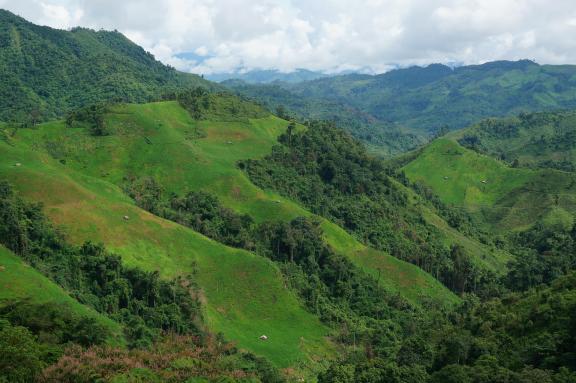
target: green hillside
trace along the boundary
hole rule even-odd
[[[64,228],[72,241],[79,243],[85,240],[103,241],[129,265],[148,270],[159,270],[162,277],[168,278],[196,271],[207,302],[205,316],[211,330],[224,333],[229,339],[237,342],[238,346],[268,357],[280,366],[293,365],[305,355],[323,355],[331,348],[324,337],[330,332],[311,315],[304,311],[296,297],[284,288],[277,268],[267,260],[244,251],[228,248],[180,226],[156,217],[136,207],[116,186],[100,179],[83,175],[68,168],[41,151],[31,150],[29,146],[15,139],[12,146],[2,142],[3,162],[1,177],[11,182],[29,199],[43,202],[49,215]],[[262,342],[258,338],[262,334],[269,336],[270,342]],[[40,133],[43,129],[29,133]],[[16,167],[17,162],[23,165]]]
[[[218,86],[195,75],[178,72],[155,60],[153,56],[118,32],[97,31],[81,28],[65,31],[35,25],[7,11],[0,9],[0,121],[31,122],[61,117],[70,110],[98,102],[117,100],[132,102],[143,102],[158,98],[167,92],[190,87],[201,86],[214,89]]]
[[[267,155],[280,133],[286,129],[287,122],[272,116],[257,119],[222,117],[211,120],[194,120],[175,102],[114,106],[106,116],[107,136],[93,136],[84,128],[69,128],[62,122],[47,123],[32,129],[8,129],[5,140],[1,142],[4,163],[0,176],[10,181],[29,199],[43,202],[50,217],[63,228],[72,242],[79,243],[85,240],[102,241],[129,265],[148,270],[159,270],[164,278],[197,271],[199,283],[206,297],[205,313],[208,326],[213,331],[222,333],[241,347],[267,357],[281,367],[295,365],[305,355],[317,357],[331,353],[332,348],[325,338],[330,331],[303,308],[294,295],[283,287],[281,275],[270,261],[245,251],[226,247],[176,224],[163,220],[140,209],[121,191],[127,177],[154,176],[171,192],[201,190],[216,194],[224,204],[239,212],[250,214],[256,221],[288,219],[312,215],[288,199],[254,186],[236,165],[237,160]],[[430,297],[444,303],[453,302],[457,299],[436,280],[416,267],[364,246],[339,227],[325,220],[322,225],[327,242],[337,251],[374,276],[390,291],[399,293],[416,304]],[[262,333],[270,338],[266,343],[258,339]],[[216,102],[228,103],[225,96]]]
[[[0,9],[0,383],[52,382],[369,383],[576,383],[576,233],[575,112],[552,110],[576,106],[576,67],[541,65],[527,60],[458,67],[438,65],[400,69],[376,76],[357,74],[329,77],[303,71],[288,75],[272,71],[246,73],[246,79],[292,78],[292,83],[248,84],[238,80],[225,82],[241,97],[199,77],[174,71],[119,33],[76,28],[66,31],[37,26]],[[395,158],[382,159],[425,143],[429,143]]]
[[[415,159],[403,168],[410,180],[422,182],[433,189],[445,203],[464,209],[479,216],[492,230],[525,230],[538,221],[553,223],[568,220],[567,224],[571,225],[572,216],[576,210],[576,180],[573,174],[550,170],[537,170],[512,168],[497,160],[462,147],[454,140],[445,138],[436,140],[422,149]]]
[[[545,168],[553,168],[566,171],[576,171],[576,112],[572,111],[555,112],[525,113],[515,117],[484,120],[466,129],[455,132],[450,136],[457,139],[460,144],[466,147],[502,160],[516,167]]]
[[[243,118],[194,121],[175,101],[140,105],[128,105],[115,107],[109,115],[107,122],[112,135],[104,137],[91,137],[84,130],[68,129],[61,123],[46,124],[39,130],[19,130],[18,137],[32,146],[41,145],[58,160],[65,160],[66,167],[120,186],[124,185],[126,176],[154,176],[170,192],[180,193],[191,190],[202,190],[215,194],[226,205],[241,213],[247,213],[257,221],[282,219],[286,220],[311,214],[289,200],[271,192],[262,190],[253,185],[236,165],[237,160],[255,158],[268,154],[278,135],[284,132],[288,122],[272,116],[253,120]],[[374,254],[336,225],[324,220],[323,226],[328,243],[337,251],[349,257],[359,265],[374,273],[379,269],[387,270],[387,277],[383,281],[389,289],[396,290],[403,285],[401,293],[417,302],[420,296],[438,295],[444,299],[444,290],[434,279],[419,271],[416,267],[403,263],[384,253]]]

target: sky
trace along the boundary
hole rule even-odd
[[[0,0],[0,8],[9,10],[35,23],[63,29],[80,26],[96,29],[118,30],[162,61],[184,71],[205,74],[257,69],[277,69],[286,73],[301,68],[329,73],[352,71],[380,73],[397,66],[424,65],[432,63],[474,64],[497,60],[529,59],[548,64],[576,64],[576,0]]]

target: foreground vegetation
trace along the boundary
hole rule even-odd
[[[59,338],[45,339],[52,328],[39,329],[21,318],[40,318],[51,310],[21,300],[5,301],[1,312],[8,332],[24,332],[22,350],[36,341],[38,350],[51,349],[52,353],[35,355],[29,367],[43,380],[77,380],[89,371],[105,380],[134,379],[182,381],[189,377],[277,380],[317,375],[321,382],[389,381],[396,382],[489,381],[496,376],[511,382],[574,380],[573,322],[568,313],[574,309],[573,263],[562,254],[573,250],[574,234],[557,237],[554,247],[543,247],[555,233],[536,229],[499,239],[475,226],[475,217],[451,208],[425,189],[381,161],[372,159],[354,139],[329,124],[312,124],[306,127],[269,117],[260,109],[232,98],[196,92],[175,102],[105,107],[78,114],[68,123],[50,123],[38,129],[6,129],[2,147],[12,164],[3,173],[26,198],[43,201],[50,216],[63,226],[72,246],[45,219],[40,207],[23,201],[4,185],[6,227],[19,235],[4,236],[19,239],[5,244],[54,283],[123,331],[115,334],[98,320],[76,322],[79,314],[71,313]],[[363,242],[414,263],[435,274],[464,299],[462,305],[438,288],[425,295],[410,293],[417,284],[393,285],[399,276],[375,269],[346,250],[351,242]],[[516,239],[525,252],[514,251],[508,274],[494,273],[476,258],[471,246],[512,248]],[[200,249],[191,259],[166,257],[156,241]],[[51,176],[69,185],[65,193],[38,193],[28,174],[35,174],[35,182],[50,187]],[[250,273],[257,285],[239,290],[240,273],[257,266],[265,273]],[[246,354],[212,334],[217,332],[273,362]],[[86,333],[74,326],[98,326],[97,339],[74,338]],[[334,361],[305,362],[301,356],[333,355]],[[324,339],[328,332],[340,347],[338,357]],[[169,346],[173,355],[156,362],[157,355]],[[102,362],[113,355],[123,361],[113,367]],[[299,366],[299,371],[279,373],[276,367]],[[190,228],[229,247],[192,235]],[[271,295],[257,303],[264,284]],[[71,221],[93,223],[96,227],[70,225]],[[107,249],[84,240],[105,241]],[[540,254],[558,254],[542,263]],[[93,125],[101,124],[106,133],[94,132]],[[230,258],[209,259],[228,251]],[[118,349],[118,340],[134,351]],[[282,279],[288,290],[274,287]],[[78,201],[92,208],[77,210]],[[314,215],[294,203],[298,202],[319,215]],[[251,160],[260,150],[263,160]],[[239,317],[253,314],[249,323]],[[272,342],[257,339],[264,333]],[[389,260],[380,252],[378,262]],[[263,189],[250,183],[246,175]]]

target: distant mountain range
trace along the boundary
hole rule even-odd
[[[305,81],[309,81],[329,77],[329,75],[319,72],[312,71],[304,69],[298,69],[294,71],[285,73],[277,70],[253,70],[245,72],[218,73],[204,76],[206,79],[217,82],[220,82],[228,80],[241,80],[247,83],[258,84],[263,84],[275,82],[297,83]]]
[[[438,64],[394,70],[380,75],[352,74],[335,76],[297,83],[252,84],[236,81],[230,81],[222,83],[237,93],[262,102],[272,109],[282,105],[291,113],[301,118],[325,118],[334,120],[349,128],[358,138],[371,145],[385,148],[384,153],[394,154],[418,143],[443,129],[451,130],[465,127],[483,118],[495,116],[505,116],[525,112],[574,108],[576,104],[576,65],[541,65],[528,60],[516,61],[500,61],[477,65],[454,67]],[[387,136],[392,126],[398,131],[410,132],[403,145],[396,145],[397,138],[391,139]],[[356,126],[350,126],[349,122],[352,115]]]

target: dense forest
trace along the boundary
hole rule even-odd
[[[328,123],[312,123],[305,132],[295,132],[290,129],[279,138],[280,145],[273,148],[271,155],[262,160],[251,160],[239,164],[247,173],[253,182],[262,187],[277,190],[282,194],[299,201],[314,212],[337,223],[368,245],[385,250],[396,257],[413,263],[435,276],[456,292],[474,291],[478,292],[488,286],[494,278],[490,273],[475,266],[466,252],[457,245],[450,249],[445,246],[437,228],[425,222],[420,212],[408,203],[409,195],[396,179],[402,177],[394,169],[387,167],[383,161],[369,156],[364,147],[347,133]],[[482,232],[477,232],[470,217],[463,213],[437,204],[439,213],[444,215],[454,228],[481,237]]]

